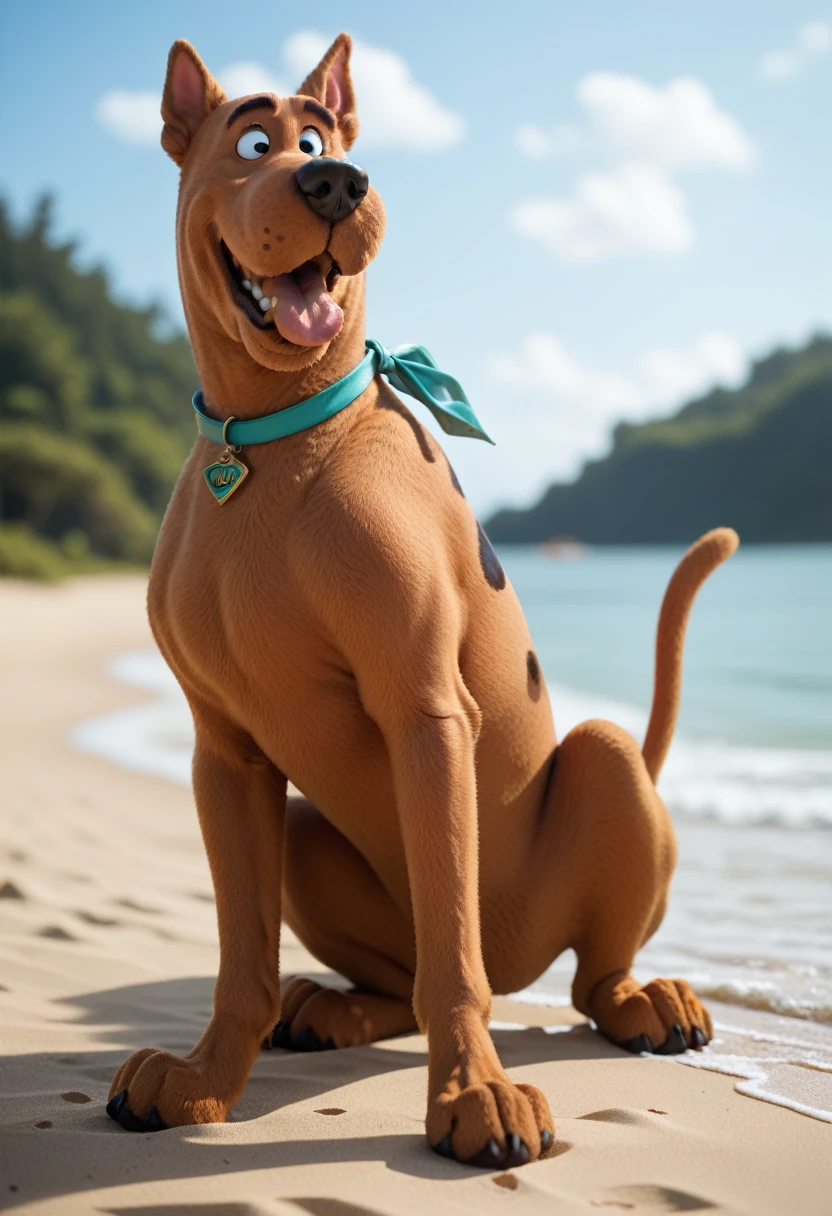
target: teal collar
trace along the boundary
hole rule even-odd
[[[194,394],[193,403],[199,433],[214,443],[238,447],[266,443],[312,428],[353,403],[379,373],[385,375],[393,387],[417,399],[428,408],[446,433],[492,441],[480,424],[464,391],[455,378],[439,370],[430,354],[423,346],[401,346],[391,353],[376,341],[367,339],[367,354],[354,370],[332,385],[297,405],[254,419],[232,421],[226,425],[207,416],[201,389]]]

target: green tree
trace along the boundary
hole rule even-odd
[[[38,202],[28,222],[18,229],[0,200],[0,574],[53,578],[72,570],[98,568],[102,562],[146,563],[150,557],[158,524],[194,434],[189,399],[198,383],[189,345],[182,333],[161,334],[163,317],[157,307],[135,308],[114,300],[106,274],[99,268],[82,272],[76,264],[74,244],[57,242],[52,235],[53,202],[46,197]]]

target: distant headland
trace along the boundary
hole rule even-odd
[[[484,525],[493,543],[544,544],[556,538],[598,545],[686,543],[716,525],[736,527],[744,543],[780,543],[832,541],[832,337],[820,334],[798,349],[779,348],[754,363],[746,383],[736,390],[716,389],[682,407],[674,416],[637,425],[621,423],[614,430],[612,451],[604,458],[587,463],[575,482],[550,485],[538,502],[526,509],[505,508],[494,513]]]

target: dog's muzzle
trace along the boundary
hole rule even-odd
[[[296,181],[307,202],[314,212],[329,222],[336,222],[348,216],[356,209],[367,194],[369,182],[368,176],[364,170],[348,161],[327,157],[315,157],[304,164],[296,172]]]

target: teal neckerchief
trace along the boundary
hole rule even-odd
[[[366,355],[356,368],[334,384],[297,405],[254,419],[219,422],[206,415],[201,389],[194,394],[193,403],[199,433],[213,442],[225,445],[225,450],[216,462],[203,471],[209,488],[218,502],[224,502],[246,477],[248,468],[232,454],[242,446],[266,443],[312,428],[353,403],[369,385],[377,374],[385,375],[393,387],[426,405],[446,433],[493,442],[480,424],[464,391],[456,379],[440,370],[425,347],[413,345],[401,346],[391,352],[375,341],[368,338]]]

